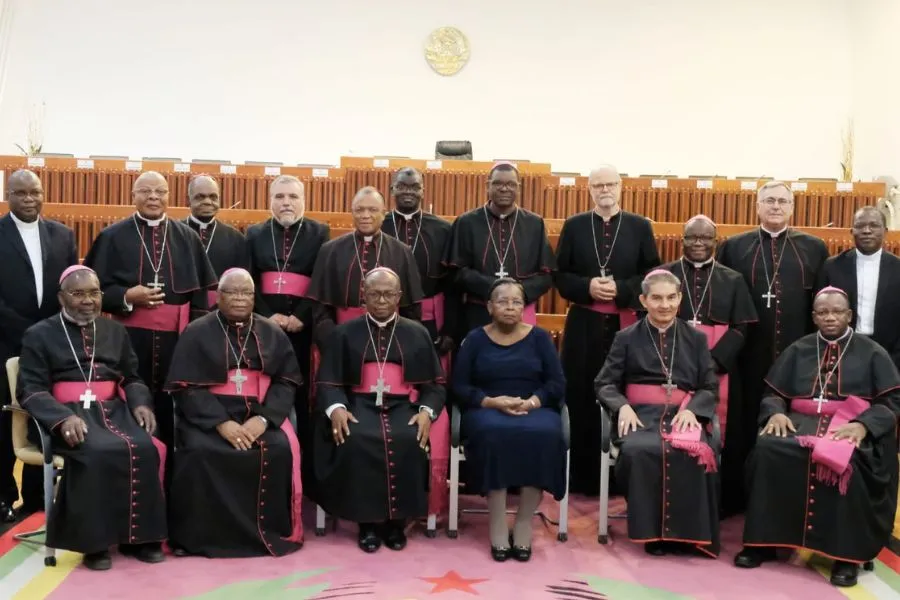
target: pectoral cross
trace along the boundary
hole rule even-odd
[[[98,399],[88,387],[79,397],[79,401],[81,401],[85,409],[89,408],[91,403],[96,401]]]
[[[771,293],[771,290],[768,290],[767,293],[761,295],[762,299],[766,299],[766,306],[767,308],[771,308],[771,300],[776,297],[775,295]]]
[[[242,394],[242,385],[248,378],[242,374],[238,368],[235,373],[229,380],[235,384],[236,391],[238,394]]]
[[[601,278],[605,278],[607,277],[607,273],[605,268],[601,266],[600,270],[600,274]]]
[[[829,400],[825,399],[822,394],[820,391],[820,395],[812,400],[817,403],[817,413],[821,413],[822,409],[822,404],[825,403],[829,402]]]
[[[159,281],[159,277],[158,273],[154,273],[154,277],[153,281],[147,284],[147,286],[158,290],[165,287],[165,283]]]
[[[673,384],[670,379],[666,383],[661,386],[665,391],[667,399],[671,397],[673,392],[677,389],[677,385]]]
[[[391,385],[385,385],[385,382],[383,378],[379,377],[376,381],[376,385],[370,385],[370,392],[376,392],[376,406],[383,406],[383,396],[384,392],[391,392]]]
[[[696,318],[687,321],[691,326],[696,328],[700,326],[702,324],[701,321]]]
[[[274,282],[277,286],[277,290],[279,294],[281,293],[282,289],[282,285],[287,283],[287,282],[280,273],[279,276]]]
[[[503,278],[508,277],[509,273],[505,271],[505,268],[502,264],[499,271],[494,274],[498,278]]]

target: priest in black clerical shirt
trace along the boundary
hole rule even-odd
[[[595,206],[592,210],[569,217],[562,227],[556,254],[557,268],[552,277],[561,296],[572,303],[567,314],[561,356],[567,384],[566,400],[572,415],[571,479],[570,492],[595,495],[599,492],[600,425],[599,410],[594,397],[593,382],[604,362],[616,332],[635,322],[641,280],[646,273],[661,264],[650,221],[641,216],[620,209],[621,179],[615,167],[606,165],[592,170],[589,176],[589,190]]]
[[[199,236],[217,278],[230,268],[246,268],[248,264],[245,239],[242,233],[230,225],[220,221],[216,218],[221,206],[220,188],[216,180],[207,175],[199,175],[191,179],[188,185],[188,199],[191,213],[185,221]],[[210,308],[216,305],[216,290],[208,290],[208,303]]]
[[[790,344],[812,331],[812,299],[817,280],[828,254],[826,244],[817,237],[789,228],[789,222],[794,209],[793,191],[785,182],[771,181],[758,190],[757,203],[760,227],[727,239],[719,246],[717,258],[720,263],[741,273],[751,292],[760,322],[748,329],[747,339],[740,357],[742,389],[741,431],[732,431],[727,444],[737,444],[729,450],[732,466],[738,469],[758,437],[755,424],[759,409],[759,401],[764,391],[763,380],[771,365]],[[737,499],[743,498],[746,494],[735,494]],[[742,506],[732,506],[733,510],[740,510]]]
[[[821,273],[818,287],[834,286],[846,291],[853,312],[851,324],[857,334],[866,335],[881,345],[891,356],[894,363],[900,367],[900,321],[897,317],[897,310],[900,299],[900,258],[883,250],[884,235],[887,228],[884,216],[876,207],[861,207],[855,214],[851,230],[856,246],[828,259]]]
[[[454,221],[444,259],[445,264],[452,269],[457,292],[463,296],[464,304],[460,320],[460,340],[472,329],[492,322],[486,306],[492,284],[500,277],[511,277],[523,284],[526,306],[522,321],[535,325],[537,301],[553,286],[551,272],[556,268],[556,261],[549,243],[543,218],[518,206],[521,190],[518,170],[513,164],[503,162],[494,166],[488,175],[487,188],[488,204],[461,215]]]
[[[722,474],[723,513],[729,514],[743,504],[743,461],[741,452],[736,452],[737,462],[729,449],[741,450],[739,444],[727,444],[730,430],[739,438],[743,420],[738,358],[746,340],[748,328],[759,320],[747,285],[740,274],[716,261],[714,254],[717,242],[717,227],[707,216],[699,215],[686,222],[683,237],[683,257],[662,267],[676,275],[682,282],[682,300],[679,313],[681,319],[706,334],[719,379],[719,402],[717,407],[724,444]]]

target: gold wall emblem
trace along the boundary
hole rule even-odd
[[[425,47],[425,58],[434,71],[443,76],[452,76],[459,72],[469,60],[470,50],[468,40],[461,31],[453,27],[443,27],[431,32]]]

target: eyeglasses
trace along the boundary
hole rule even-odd
[[[600,190],[605,189],[614,189],[620,185],[620,182],[610,182],[606,183],[599,182],[590,184],[590,188]]]
[[[9,190],[9,195],[16,198],[16,199],[23,200],[28,197],[41,198],[44,194],[43,190]]]
[[[102,298],[103,294],[102,290],[92,290],[88,291],[80,290],[73,291],[63,291],[66,295],[75,300],[81,301],[89,298],[92,300],[98,300]]]
[[[254,290],[218,290],[221,294],[229,297],[242,298],[254,298],[255,294]]]
[[[685,243],[691,244],[699,242],[708,243],[714,242],[717,238],[713,235],[687,235],[682,237]]]
[[[383,299],[389,301],[395,300],[401,296],[401,292],[395,291],[391,291],[379,292],[374,290],[365,292],[364,296],[367,301],[374,302],[380,299]]]
[[[170,193],[168,189],[155,189],[142,188],[134,190],[134,193],[138,195],[145,196],[153,194],[160,196],[166,196]]]
[[[522,300],[518,299],[508,300],[505,299],[503,300],[492,301],[492,304],[503,307],[523,308],[525,304]]]
[[[770,197],[758,201],[760,205],[761,204],[768,206],[773,206],[775,205],[784,206],[793,204],[793,201],[787,198],[775,198]]]
[[[489,184],[492,188],[501,189],[506,189],[513,190],[517,189],[520,185],[518,181],[490,181]]]

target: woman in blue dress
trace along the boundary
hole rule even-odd
[[[462,412],[461,428],[469,476],[467,487],[470,491],[487,496],[490,519],[491,554],[496,561],[503,561],[511,557],[522,562],[530,559],[533,514],[546,490],[559,500],[566,494],[566,452],[560,416],[566,382],[558,355],[548,332],[522,322],[525,299],[523,286],[514,279],[500,278],[492,285],[487,306],[493,322],[471,331],[462,343],[453,371],[452,387]],[[509,531],[506,519],[506,497],[508,488],[520,488],[519,506],[513,531]]]

